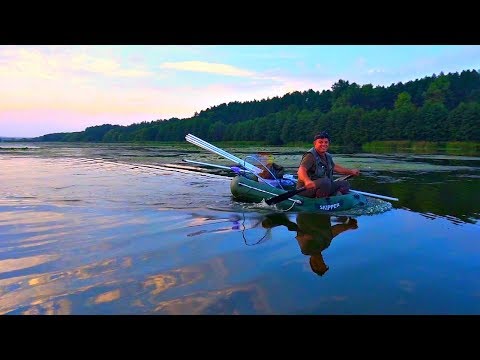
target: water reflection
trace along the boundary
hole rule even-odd
[[[351,184],[358,190],[398,197],[400,202],[391,204],[378,199],[375,208],[367,214],[354,212],[330,214],[283,213],[271,214],[271,210],[233,201],[228,185],[231,178],[170,169],[163,165],[181,162],[181,155],[188,155],[194,160],[226,166],[230,164],[203,151],[157,148],[153,150],[124,146],[91,146],[65,148],[43,145],[37,155],[27,151],[0,152],[0,314],[289,314],[296,313],[367,314],[376,313],[478,314],[478,257],[480,250],[478,231],[480,192],[479,158],[460,158],[449,162],[418,157],[413,162],[401,156],[351,156],[343,158],[367,170]],[[286,148],[272,153],[289,172],[295,171],[301,154]],[[257,149],[227,149],[243,158]],[[361,221],[359,231],[345,234],[331,247],[332,240],[345,231],[357,229]]]
[[[261,222],[262,227],[269,229],[279,226],[286,226],[288,230],[296,233],[295,239],[297,240],[302,254],[309,256],[309,263],[312,271],[321,277],[329,270],[329,266],[325,263],[322,252],[329,247],[333,239],[345,231],[359,228],[356,218],[342,216],[333,219],[335,223],[332,226],[332,216],[315,213],[298,213],[296,216],[296,222],[291,221],[286,214],[280,214],[276,213],[267,215]]]

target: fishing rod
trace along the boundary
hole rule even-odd
[[[216,154],[226,158],[239,165],[247,169],[256,174],[260,174],[263,170],[235,156],[197,137],[191,134],[188,134],[184,137],[187,141],[195,145],[203,148]]]
[[[232,170],[232,168],[230,167],[214,164],[207,163],[196,161],[185,159],[182,160],[189,163],[191,163],[198,164],[207,166],[219,168],[227,170]]]

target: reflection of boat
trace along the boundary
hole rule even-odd
[[[327,212],[348,210],[357,207],[367,206],[368,202],[367,197],[361,194],[351,192],[344,195],[321,198],[311,198],[295,195],[275,205],[279,208],[289,210],[293,208],[298,211],[323,211]],[[260,202],[264,199],[268,199],[285,193],[285,191],[294,190],[294,185],[282,189],[272,186],[265,182],[254,181],[240,174],[232,179],[230,186],[231,191],[234,197],[244,201]]]
[[[375,197],[388,200],[398,201],[398,199],[351,189],[347,194],[322,198],[312,198],[296,195],[299,191],[295,189],[297,181],[293,175],[289,174],[285,174],[278,178],[271,172],[266,164],[261,162],[258,158],[250,156],[253,160],[258,161],[258,167],[229,153],[191,134],[187,134],[185,138],[188,142],[228,159],[237,165],[229,168],[237,175],[231,181],[230,188],[233,196],[241,200],[257,202],[261,202],[266,199],[266,205],[277,204],[278,208],[286,210],[326,212],[341,211],[360,207],[366,207],[368,203],[367,196]],[[227,167],[193,161],[188,161],[190,162],[208,166],[226,168]],[[265,172],[269,172],[272,177],[268,179],[262,177]]]

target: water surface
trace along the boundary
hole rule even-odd
[[[442,155],[389,154],[334,154],[335,161],[349,167],[361,168],[362,175],[351,182],[354,189],[400,198],[399,202],[377,202],[381,211],[374,213],[355,213],[330,216],[278,211],[274,208],[232,200],[229,185],[232,174],[222,169],[199,170],[184,162],[183,158],[229,166],[228,160],[195,147],[71,144],[0,144],[0,314],[480,314],[480,236],[480,158]],[[271,148],[277,162],[294,172],[304,149]],[[228,152],[243,158],[256,150],[227,148]],[[168,164],[182,165],[182,169],[172,169]]]

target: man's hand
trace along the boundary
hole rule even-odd
[[[312,180],[308,179],[307,178],[304,182],[305,186],[306,189],[311,190],[315,189],[316,188],[315,184]]]
[[[358,227],[357,220],[353,218],[349,217],[344,223],[345,224],[350,228],[353,229],[357,229]]]

